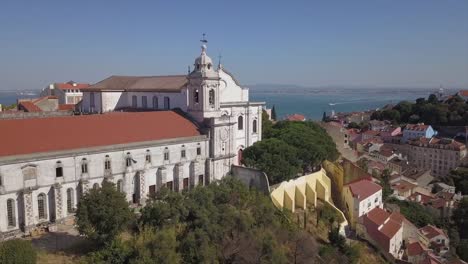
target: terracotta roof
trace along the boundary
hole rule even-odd
[[[400,180],[391,185],[392,189],[396,189],[397,191],[402,192],[413,189],[416,187],[417,187],[417,185],[409,182],[405,180]]]
[[[58,99],[58,97],[56,96],[44,96],[42,97],[41,97],[33,99],[32,100],[33,103],[37,103],[44,100],[49,99]]]
[[[298,114],[294,114],[286,116],[286,120],[293,121],[305,121],[306,119],[304,115]]]
[[[392,219],[390,219],[384,224],[380,230],[380,232],[390,239],[394,237],[397,232],[402,228],[402,226],[401,222],[398,222]]]
[[[407,255],[409,256],[413,256],[420,255],[426,251],[427,249],[425,246],[420,243],[420,242],[417,241],[409,244],[408,243],[407,250]]]
[[[444,231],[432,225],[428,225],[419,229],[422,234],[429,239],[431,239],[439,235],[441,235],[447,237],[447,236]]]
[[[86,83],[76,83],[72,81],[70,81],[66,83],[54,83],[54,88],[63,89],[85,89],[90,87],[90,84]]]
[[[376,136],[381,132],[372,130],[368,130],[364,132],[363,133],[363,134],[372,136]]]
[[[391,214],[389,213],[383,209],[378,207],[376,207],[367,213],[366,217],[378,226],[382,225],[389,216]]]
[[[99,91],[103,90],[134,91],[152,91],[175,92],[179,92],[187,84],[188,80],[186,75],[174,75],[172,76],[112,76],[97,83],[90,86],[88,90],[95,90]]]
[[[420,195],[421,201],[419,203],[423,204],[427,204],[433,197],[417,192],[416,192],[407,198],[407,199],[411,201],[417,202],[417,196]]]
[[[405,128],[405,130],[418,131],[424,131],[428,129],[429,127],[429,125],[419,124],[407,124]]]
[[[350,189],[353,195],[353,197],[357,197],[359,201],[361,201],[374,194],[383,189],[382,188],[381,186],[367,179],[362,179],[358,181],[356,181],[347,185]]]
[[[20,108],[27,112],[42,112],[42,110],[31,101],[20,101],[19,104]]]
[[[468,90],[460,90],[458,93],[458,95],[465,96],[463,97],[468,97]]]
[[[428,252],[428,254],[427,254],[425,259],[422,259],[424,260],[419,263],[421,264],[441,264],[442,262],[437,259],[432,253]]]
[[[377,207],[366,213],[365,217],[376,225],[380,227],[379,232],[389,239],[393,238],[395,235],[402,227],[403,220],[406,219],[400,214],[395,212],[391,213],[388,212],[383,209]]]
[[[8,156],[46,152],[58,151],[120,144],[186,137],[199,136],[200,132],[195,124],[173,111],[159,111],[155,112],[124,113],[124,112],[95,115],[57,117],[29,119],[0,120],[0,125],[2,132],[0,139],[0,156]]]
[[[75,104],[61,104],[58,106],[58,110],[63,111],[73,111],[75,108]]]

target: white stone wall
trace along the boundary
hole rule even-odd
[[[378,207],[382,208],[383,204],[382,199],[382,189],[374,194],[363,200],[359,202],[359,209],[357,217],[358,218],[363,215],[375,208]]]
[[[49,157],[37,155],[33,158],[14,161],[9,163],[0,159],[0,174],[1,178],[0,195],[0,232],[5,232],[19,228],[21,223],[26,221],[18,218],[26,213],[24,207],[19,201],[23,196],[22,192],[31,186],[33,220],[32,225],[51,220],[51,216],[55,214],[58,220],[69,215],[67,211],[67,188],[73,188],[73,208],[76,208],[79,194],[78,187],[81,183],[84,190],[91,188],[96,184],[101,185],[105,175],[104,163],[107,155],[111,161],[112,173],[108,179],[116,184],[118,180],[122,180],[123,185],[128,201],[132,201],[135,185],[134,177],[140,171],[144,172],[144,187],[142,200],[149,192],[149,186],[157,184],[158,171],[164,166],[166,172],[164,181],[161,181],[160,185],[170,181],[176,182],[178,175],[189,178],[193,186],[198,184],[198,175],[205,173],[205,160],[208,155],[208,139],[196,138],[183,141],[159,143],[136,147],[116,147],[112,149],[99,149],[76,154],[71,153]],[[37,198],[40,193],[44,193],[47,198],[47,219],[38,219],[38,209]],[[15,211],[16,223],[14,227],[8,227],[7,217],[7,202],[10,198],[15,200]],[[22,168],[29,165],[35,166],[37,179],[25,181]],[[56,177],[57,161],[60,161],[63,171],[63,177]],[[127,152],[136,163],[132,163],[131,167],[126,167]],[[88,173],[82,173],[83,158],[85,158],[88,165]],[[56,186],[62,198],[60,207],[55,205],[59,204],[55,190]],[[148,150],[151,156],[151,162],[147,163],[145,158]],[[165,162],[164,157],[165,150],[169,152],[169,160]],[[182,158],[181,149],[185,149],[186,157]],[[201,147],[201,154],[197,155],[197,147]],[[191,168],[196,161],[198,165],[195,169]],[[182,189],[182,177],[179,181]]]
[[[219,72],[220,82],[220,101],[221,103],[226,102],[245,102],[249,101],[248,89],[247,88],[243,88],[238,85],[237,85],[232,76],[228,74],[221,69],[217,72]]]

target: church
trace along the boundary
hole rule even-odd
[[[207,53],[207,47],[203,44],[200,56],[195,59],[194,68],[186,75],[160,76],[112,76],[97,83],[84,90],[82,100],[77,106],[81,114],[74,116],[0,120],[0,201],[0,239],[5,239],[73,216],[80,197],[91,188],[99,188],[104,180],[115,182],[117,189],[125,194],[128,201],[136,205],[144,204],[146,197],[164,186],[175,191],[180,191],[221,179],[229,173],[232,165],[240,165],[243,150],[261,139],[263,102],[249,102],[249,89],[242,86],[220,63],[216,68]]]

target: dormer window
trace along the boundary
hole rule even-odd
[[[63,177],[63,169],[61,161],[57,161],[56,166],[56,177]]]

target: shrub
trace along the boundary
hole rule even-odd
[[[5,264],[27,264],[31,263],[32,264],[36,263],[37,254],[30,241],[23,240],[17,239],[6,241],[0,244],[0,263]]]

